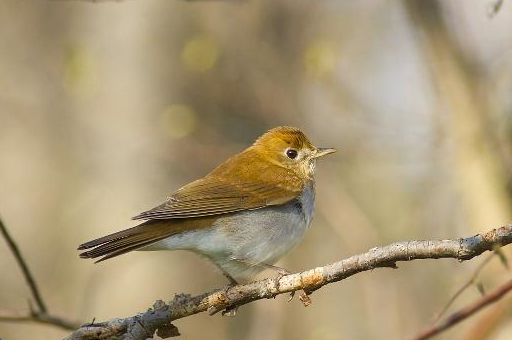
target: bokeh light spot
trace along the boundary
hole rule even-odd
[[[303,60],[307,72],[316,77],[328,76],[333,74],[336,64],[336,54],[334,44],[329,42],[323,41],[318,41],[320,42],[315,42],[306,47]]]
[[[88,53],[87,49],[80,47],[82,46],[72,45],[67,48],[65,57],[64,74],[65,86],[71,91],[77,94],[91,93],[96,88],[97,82],[97,75],[92,56]]]
[[[184,62],[188,69],[193,70],[191,71],[202,73],[207,71],[214,67],[218,59],[219,53],[219,47],[212,39],[206,36],[198,36],[189,40],[184,47],[181,55]]]
[[[196,128],[197,122],[197,115],[194,109],[186,105],[182,104],[175,104],[168,107],[162,112],[161,117],[161,125],[166,135],[174,139],[178,139],[183,138],[193,133]]]

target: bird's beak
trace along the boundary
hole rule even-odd
[[[333,153],[337,152],[337,150],[333,148],[317,148],[313,156],[313,158],[317,158]]]

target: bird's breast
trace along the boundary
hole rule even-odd
[[[193,251],[207,257],[217,264],[222,270],[234,277],[251,275],[263,269],[259,264],[273,264],[294,247],[302,238],[309,226],[313,218],[315,194],[314,183],[310,183],[298,197],[282,205],[269,206],[259,209],[243,211],[216,217],[211,227],[178,234],[155,244],[144,250],[167,249],[184,249]]]
[[[264,208],[235,214],[225,218],[221,218],[216,222],[217,228],[217,245],[225,250],[229,250],[231,259],[244,259],[250,263],[257,264],[261,263],[273,264],[296,245],[302,238],[311,223],[313,218],[315,193],[312,183],[295,199],[283,205],[271,206]]]

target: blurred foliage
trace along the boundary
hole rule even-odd
[[[195,111],[190,107],[186,105],[180,104],[176,104],[168,107],[162,113],[162,127],[166,133],[172,138],[180,139],[190,135],[196,129],[197,121],[197,115]]]
[[[78,93],[86,93],[91,91],[98,86],[96,83],[98,80],[97,75],[91,55],[89,54],[87,50],[78,46],[69,46],[66,50],[65,60],[64,77],[66,87],[71,91]]]
[[[304,55],[304,64],[306,69],[311,75],[319,77],[326,75],[332,75],[335,70],[337,57],[334,48],[333,43],[319,41],[312,44],[306,48]]]
[[[207,36],[197,36],[188,40],[182,51],[182,58],[187,67],[192,71],[202,73],[210,70],[215,65],[218,60],[219,54],[219,46]]]

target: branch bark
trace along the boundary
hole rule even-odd
[[[101,323],[85,325],[64,339],[67,340],[81,340],[114,338],[121,338],[125,340],[141,340],[152,337],[154,333],[162,337],[179,335],[179,331],[170,322],[195,314],[207,311],[211,314],[265,298],[269,299],[281,294],[302,290],[308,295],[325,285],[345,279],[358,273],[382,267],[396,268],[396,262],[420,259],[430,259],[451,258],[463,261],[471,259],[498,246],[502,246],[512,243],[512,223],[498,229],[494,229],[486,233],[460,239],[398,242],[382,247],[372,248],[368,252],[353,256],[344,260],[298,273],[283,276],[279,278],[271,278],[231,287],[221,290],[216,290],[196,296],[181,294],[176,295],[173,300],[167,303],[159,300],[148,311],[126,318],[117,318]]]

